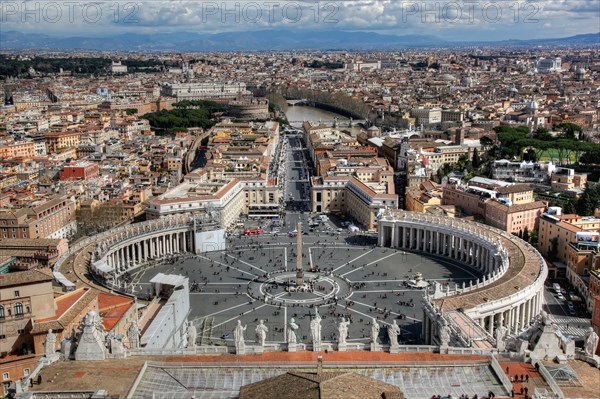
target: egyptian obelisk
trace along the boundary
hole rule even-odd
[[[296,287],[300,287],[304,285],[303,271],[302,262],[302,223],[298,221],[297,228],[297,260],[296,283]]]

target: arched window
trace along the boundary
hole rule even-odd
[[[6,318],[5,317],[5,311],[4,306],[1,306],[0,304],[0,319]]]
[[[23,306],[21,302],[17,302],[16,304],[15,302],[14,309],[15,315],[18,316],[23,314]]]

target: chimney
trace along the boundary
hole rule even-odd
[[[322,356],[318,356],[317,361],[317,375],[321,375],[322,374],[323,358]]]

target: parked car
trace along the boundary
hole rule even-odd
[[[568,301],[567,304],[567,305],[570,310],[573,309],[574,311],[574,303],[572,301]]]
[[[554,283],[553,286],[554,291],[558,293],[560,293],[561,288],[559,284],[558,283]]]
[[[557,295],[557,298],[561,300],[565,300],[565,298],[562,294],[562,293],[559,292]]]

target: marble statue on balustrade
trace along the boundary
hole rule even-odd
[[[242,326],[241,321],[242,320],[238,320],[235,328],[233,332],[234,337],[234,341],[236,352],[236,354],[240,354],[241,355],[245,354],[245,347],[244,334],[246,330],[247,326]]]
[[[531,327],[531,333],[529,337],[529,342],[533,350],[526,352],[532,360],[557,360],[561,363],[565,362],[569,359],[574,357],[574,343],[572,339],[562,334],[559,330],[556,324],[552,323],[547,312],[543,311],[537,316],[535,325]]]
[[[108,352],[105,342],[106,342],[104,330],[101,317],[96,312],[92,310],[85,316],[80,328],[82,332],[79,338],[75,356],[75,360],[105,360]]]
[[[390,348],[398,348],[399,345],[398,340],[398,336],[401,332],[400,328],[397,324],[396,320],[393,320],[392,324],[388,326],[387,330],[388,336],[390,343]]]
[[[499,325],[496,329],[495,332],[496,348],[497,348],[499,352],[501,352],[505,351],[506,347],[506,341],[505,341],[507,330],[503,325]]]
[[[439,334],[440,343],[440,347],[446,347],[449,345],[450,341],[450,331],[448,326],[445,320],[443,319],[442,318]]]
[[[188,324],[187,333],[187,348],[195,348],[196,346],[197,335],[197,331],[195,326],[191,320]]]
[[[321,341],[322,337],[321,330],[321,317],[319,313],[317,308],[315,306],[315,313],[310,322],[310,327],[313,346],[313,351],[320,351],[321,347]]]
[[[338,343],[340,346],[348,344],[347,343],[348,331],[350,322],[348,321],[343,317],[342,317],[338,326]]]
[[[589,327],[589,330],[585,337],[584,346],[584,351],[587,356],[595,356],[599,341],[599,337],[595,332],[593,327]]]
[[[371,343],[377,345],[378,343],[378,339],[380,331],[380,327],[376,319],[372,317],[371,326]]]
[[[115,335],[113,332],[109,332],[105,338],[106,346],[110,354],[115,358],[125,358],[125,354],[126,354],[123,342],[124,335],[122,334]]]
[[[296,344],[297,342],[297,338],[296,331],[297,331],[299,327],[294,318],[291,318],[289,324],[288,322],[287,335],[286,340],[288,344]]]
[[[140,333],[138,324],[136,320],[134,320],[130,325],[127,332],[127,336],[129,343],[129,349],[138,349],[140,346]]]
[[[265,345],[266,338],[268,331],[268,327],[264,324],[264,320],[260,320],[258,325],[256,326],[255,330],[256,338],[256,342],[262,347],[266,346]]]
[[[45,356],[49,358],[55,355],[55,348],[57,340],[56,334],[54,334],[52,329],[49,329],[45,340]]]

